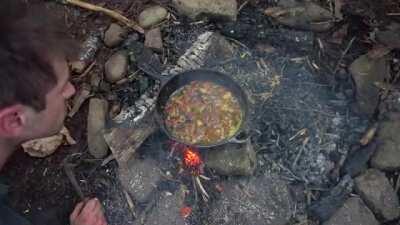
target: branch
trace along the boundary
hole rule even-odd
[[[89,3],[85,2],[81,0],[64,0],[63,2],[66,4],[70,4],[76,6],[89,10],[103,13],[121,22],[127,26],[133,29],[142,34],[144,33],[144,29],[137,24],[136,22],[129,19],[119,13],[109,9],[105,8]]]

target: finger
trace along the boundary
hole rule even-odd
[[[99,203],[99,207],[96,208],[95,211],[96,224],[99,225],[105,225],[107,224],[104,213],[102,207],[101,203],[100,205]]]
[[[95,212],[96,214],[100,207],[100,205],[99,200],[95,198],[88,201],[85,206],[82,210],[82,214],[87,216],[90,215],[95,215]]]
[[[101,218],[98,224],[99,225],[107,225],[108,224],[105,219],[106,218]]]
[[[76,218],[80,213],[84,205],[85,205],[84,202],[79,202],[75,207],[73,211],[70,216],[70,220],[72,221],[76,219]]]
[[[97,215],[93,218],[92,222],[94,222],[91,224],[96,225],[103,225],[105,220],[103,219],[101,215]]]
[[[103,209],[100,203],[99,206],[99,207],[94,210],[94,211],[96,218],[97,218],[102,221],[105,221],[105,217]]]

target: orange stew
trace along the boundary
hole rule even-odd
[[[229,90],[224,87],[209,81],[193,81],[173,93],[166,103],[165,112],[165,124],[168,131],[179,141],[190,144],[196,144],[207,145],[216,143],[231,137],[237,132],[240,127],[242,120],[242,111],[239,103],[235,96]]]

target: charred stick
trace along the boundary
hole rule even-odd
[[[64,163],[63,168],[64,166],[64,170],[74,189],[78,195],[81,200],[84,201],[85,201],[85,197],[81,188],[78,183],[74,173],[73,169],[75,166],[74,164],[68,163]]]
[[[123,190],[125,197],[127,201],[128,206],[131,212],[133,217],[136,218],[137,216],[135,210],[135,205],[132,199],[129,194],[126,190]]]
[[[199,188],[200,192],[202,195],[204,201],[207,202],[210,197],[209,196],[202,184],[200,179],[199,176],[195,176],[194,178]]]
[[[336,74],[339,69],[340,65],[342,62],[344,58],[345,57],[352,46],[354,41],[355,41],[356,37],[353,37],[350,41],[346,48],[343,52],[339,60],[338,61],[336,66],[333,72],[334,75],[336,75]]]

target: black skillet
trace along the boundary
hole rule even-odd
[[[156,105],[155,117],[163,132],[171,139],[181,143],[201,148],[207,148],[229,143],[243,143],[247,140],[240,140],[237,138],[242,132],[246,130],[248,115],[248,101],[246,95],[242,89],[232,78],[225,74],[217,71],[201,69],[192,70],[169,76],[165,76],[153,71],[149,64],[139,64],[138,67],[151,77],[161,82],[161,85]],[[242,119],[240,127],[234,135],[218,142],[206,145],[186,143],[183,141],[178,139],[171,134],[166,127],[164,122],[165,114],[165,106],[171,95],[180,88],[188,84],[193,81],[210,81],[226,88],[235,96],[239,103],[242,111]]]

